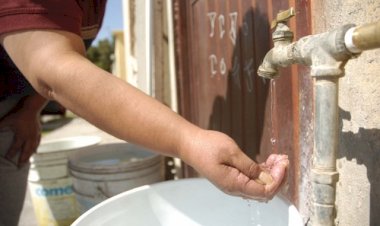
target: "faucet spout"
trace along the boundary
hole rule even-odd
[[[296,46],[293,42],[293,44],[287,43],[276,43],[275,47],[270,50],[266,55],[262,63],[259,67],[257,72],[259,76],[270,79],[273,79],[279,76],[278,69],[280,67],[286,67],[297,62],[298,57],[294,56],[299,52],[293,48],[296,48]]]
[[[273,49],[271,49],[266,55],[262,63],[259,67],[257,72],[259,76],[266,78],[271,79],[278,77],[278,67],[275,63],[274,65],[273,53]]]

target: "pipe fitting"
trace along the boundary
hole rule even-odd
[[[330,171],[321,171],[316,169],[312,169],[311,172],[311,180],[313,184],[313,190],[312,197],[313,205],[330,205],[334,206],[335,200],[335,185],[339,178],[339,176],[338,172],[334,171],[328,172]],[[314,222],[317,220],[313,220]]]
[[[339,175],[337,171],[323,171],[315,168],[311,170],[311,180],[319,184],[334,184],[338,181],[339,177]]]
[[[345,35],[347,31],[356,25],[351,24],[347,24],[335,30],[328,32],[315,36],[315,38],[312,42],[305,46],[300,48],[313,48],[310,50],[311,66],[311,76],[331,76],[338,77],[343,76],[344,72],[344,67],[346,63],[354,55],[345,47]]]

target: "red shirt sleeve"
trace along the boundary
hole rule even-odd
[[[0,0],[0,35],[11,32],[23,30],[40,29],[54,29],[63,30],[74,33],[80,36],[86,41],[94,39],[101,25],[106,5],[106,0]],[[13,63],[1,45],[0,48],[0,101],[9,96],[17,94],[24,94],[32,90],[31,85],[27,82],[22,74]]]
[[[10,32],[33,29],[58,29],[72,32],[81,36],[81,29],[83,12],[76,0],[2,0],[0,6],[0,35]]]

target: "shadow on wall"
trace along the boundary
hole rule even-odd
[[[228,76],[220,78],[226,79],[226,91],[224,96],[216,96],[213,101],[213,107],[209,120],[208,129],[221,131],[229,135],[249,157],[258,162],[264,162],[270,154],[288,154],[290,162],[286,183],[281,193],[299,208],[299,189],[300,183],[308,183],[308,179],[303,178],[305,182],[301,182],[300,175],[308,174],[300,171],[299,156],[295,142],[298,123],[294,119],[296,112],[292,98],[293,86],[290,69],[284,69],[280,72],[286,74],[275,81],[261,79],[257,74],[257,70],[266,54],[270,50],[271,31],[269,26],[267,1],[257,1],[255,9],[250,6],[241,6],[245,11],[236,34],[236,41],[233,47],[222,45],[220,53],[230,53],[226,58],[230,60],[227,65]],[[217,86],[216,82],[210,85]],[[307,213],[309,210],[300,210]],[[214,45],[220,45],[217,41]]]
[[[359,128],[358,133],[348,132],[341,132],[339,150],[340,150],[338,158],[340,159],[345,158],[350,161],[356,159],[357,164],[362,164],[366,167],[368,180],[370,184],[370,225],[380,225],[380,217],[379,213],[380,205],[379,199],[380,201],[380,129],[371,129]],[[351,121],[351,116],[350,112],[345,111],[342,109],[340,109],[340,123],[341,131],[343,126],[343,120]]]
[[[256,72],[267,51],[270,49],[269,42],[270,35],[267,12],[261,12],[259,7],[255,9],[251,7],[245,10],[242,24],[237,23],[239,27],[236,33],[234,49],[216,43],[213,45],[220,45],[220,52],[229,54],[221,57],[229,58],[227,65],[228,72],[227,76],[216,74],[222,79],[226,79],[226,92],[225,96],[215,96],[213,103],[212,112],[209,121],[208,129],[221,131],[232,137],[242,150],[249,156],[254,159],[260,154],[260,149],[262,138],[264,134],[264,130],[267,100],[269,93],[269,80],[265,81],[257,76]],[[220,12],[228,15],[229,12]],[[264,1],[259,4],[267,4]]]

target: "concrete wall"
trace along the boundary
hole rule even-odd
[[[336,221],[337,225],[352,226],[380,225],[380,118],[380,50],[373,50],[362,53],[357,59],[350,60],[346,67],[346,75],[340,80],[339,99],[341,135],[340,136],[339,159],[337,163],[340,178],[337,185],[337,217]],[[313,33],[325,32],[347,23],[361,24],[380,20],[380,0],[321,0],[312,2],[313,22]]]

